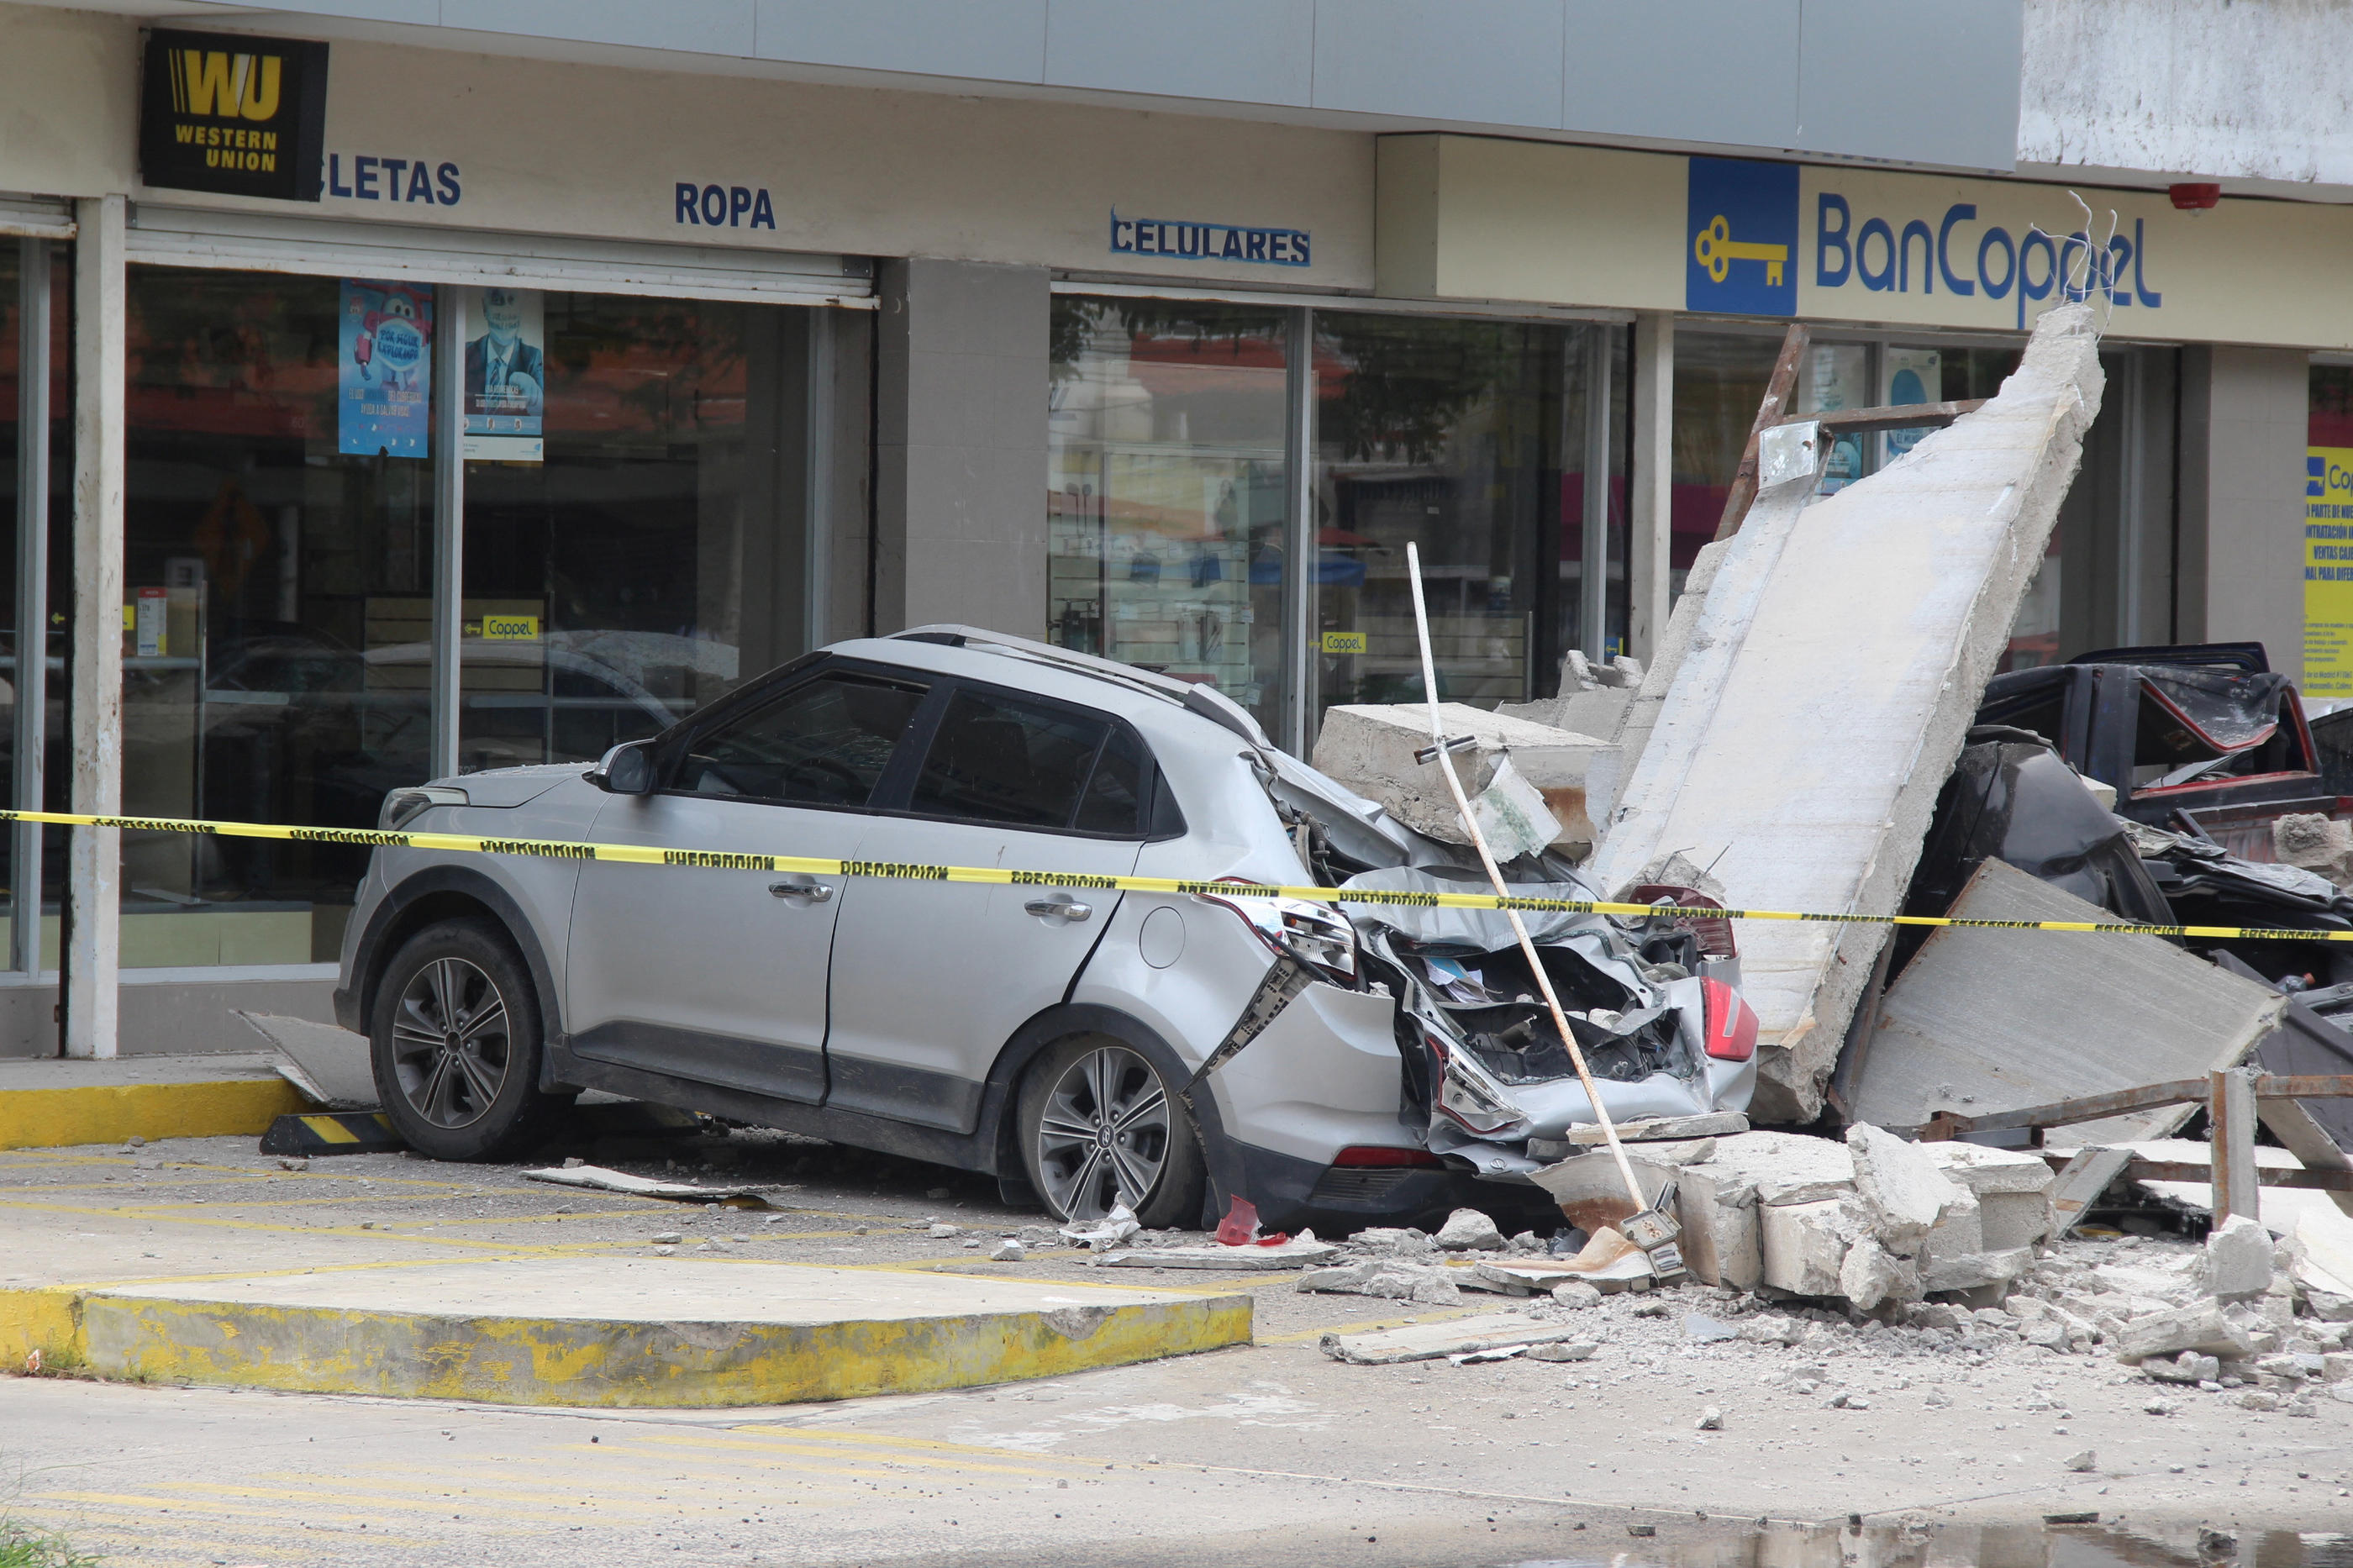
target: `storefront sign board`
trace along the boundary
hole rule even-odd
[[[328,45],[320,41],[155,29],[147,36],[141,107],[139,148],[142,177],[147,185],[287,201],[320,200],[328,75]]]
[[[2343,287],[2341,258],[2353,247],[2353,210],[2320,204],[2232,199],[2209,213],[2176,211],[2166,194],[1747,160],[1704,158],[1440,135],[1383,138],[1378,166],[1379,291],[1448,299],[1525,300],[1578,306],[2017,332],[2052,304],[2087,298],[2106,311],[2112,334],[2175,341],[2353,348],[2353,290]]]

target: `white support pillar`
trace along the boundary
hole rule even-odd
[[[432,698],[429,766],[432,777],[451,777],[460,771],[465,464],[463,459],[466,318],[464,289],[446,285],[437,289],[433,377],[434,532],[434,592],[430,637]]]
[[[1629,559],[1630,597],[1629,653],[1647,665],[1653,658],[1672,607],[1671,580],[1674,316],[1647,311],[1637,316],[1634,328],[1632,376],[1631,452]]]
[[[78,814],[120,815],[122,780],[121,624],[124,588],[125,258],[126,197],[113,195],[78,200],[73,310],[75,368],[73,537],[75,588],[71,667],[71,809]],[[120,957],[120,829],[79,827],[71,830],[69,863],[69,939],[66,1005],[68,1057],[111,1059],[118,1054],[118,974]]]

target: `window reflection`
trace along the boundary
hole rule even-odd
[[[1280,706],[1286,515],[1284,446],[1288,352],[1284,312],[1204,304],[1062,299],[1054,301],[1049,411],[1049,640],[1219,689],[1273,730]]]

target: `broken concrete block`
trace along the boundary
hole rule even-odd
[[[1987,1250],[1981,1205],[1975,1194],[1957,1186],[1957,1200],[1944,1208],[1938,1220],[1921,1243],[1916,1254],[1920,1258],[1951,1258]]]
[[[1990,1113],[2114,1091],[2233,1066],[2277,1025],[2286,1000],[2267,986],[2232,974],[2158,938],[2129,934],[2103,935],[2096,965],[2063,942],[2022,940],[2012,931],[1952,926],[1935,931],[1881,999],[1875,1026],[1851,1092],[1852,1116],[1883,1127],[1920,1127],[1940,1108]],[[1970,920],[2099,922],[2114,919],[2099,908],[1989,857],[1973,875],[1949,913]],[[2056,1206],[2062,1231],[2130,1157],[2120,1145],[2168,1134],[2197,1109],[2184,1104],[2136,1111],[2065,1130],[2081,1149],[2104,1151],[2085,1169],[2105,1173]]]
[[[2264,1294],[2273,1284],[2274,1249],[2269,1231],[2261,1222],[2244,1215],[2232,1215],[2208,1234],[2199,1269],[2199,1286],[2206,1293],[2226,1300],[2243,1300]]]
[[[1845,1142],[1854,1160],[1856,1189],[1876,1236],[1884,1246],[1905,1256],[1912,1255],[1947,1211],[1962,1205],[1968,1195],[1915,1145],[1870,1124],[1858,1123],[1848,1128]]]
[[[1688,1116],[1655,1117],[1620,1123],[1615,1127],[1621,1142],[1699,1140],[1746,1133],[1750,1129],[1746,1116],[1737,1111],[1718,1111]],[[1568,1129],[1567,1142],[1580,1147],[1602,1146],[1608,1140],[1599,1124],[1582,1124]],[[1661,1151],[1645,1151],[1646,1154],[1660,1156]]]
[[[1739,1325],[1739,1336],[1743,1341],[1794,1346],[1805,1338],[1808,1329],[1804,1322],[1783,1314],[1767,1313],[1749,1318]]]
[[[2216,1380],[2220,1374],[2220,1360],[2213,1355],[2187,1351],[2169,1360],[2160,1357],[2152,1358],[2143,1363],[2143,1370],[2149,1377],[2159,1381],[2189,1384]]]
[[[1683,1168],[1680,1179],[1687,1181],[1699,1172],[1712,1172],[1721,1189],[1745,1185],[1754,1190],[1757,1203],[1766,1206],[1815,1203],[1849,1194],[1854,1190],[1854,1158],[1845,1144],[1827,1138],[1775,1131],[1754,1131],[1718,1138],[1716,1149],[1706,1163]]]
[[[1604,1294],[1592,1284],[1579,1281],[1556,1286],[1552,1292],[1553,1299],[1561,1305],[1576,1310],[1582,1310],[1600,1305]]]
[[[1678,1185],[1679,1218],[1683,1229],[1680,1241],[1687,1268],[1702,1282],[1751,1291],[1762,1279],[1758,1236],[1757,1191],[1754,1184],[1709,1161],[1683,1168]]]
[[[2028,1247],[2004,1250],[1986,1250],[1942,1259],[1932,1255],[1922,1262],[1922,1288],[1931,1292],[1968,1290],[2010,1283],[2022,1276],[2034,1261],[2033,1250]]]
[[[1986,1248],[1992,1250],[2031,1247],[2048,1239],[2055,1228],[2053,1213],[2048,1193],[1996,1193],[1979,1196],[1979,1226]]]
[[[2317,813],[2283,815],[2273,823],[2273,842],[2278,862],[2321,874],[2340,888],[2353,886],[2353,827]]]
[[[1461,816],[1438,764],[1417,763],[1415,753],[1430,746],[1430,717],[1426,704],[1337,705],[1326,710],[1311,761],[1319,771],[1380,805],[1402,823],[1452,845],[1468,843]],[[1507,753],[1515,771],[1540,793],[1561,827],[1554,847],[1575,857],[1588,851],[1596,836],[1586,805],[1588,766],[1598,753],[1615,753],[1611,742],[1589,734],[1571,732],[1458,703],[1440,703],[1438,717],[1447,737],[1471,736],[1476,746],[1453,757],[1466,795],[1474,797],[1486,788]]]
[[[1580,1331],[1565,1325],[1545,1323],[1519,1314],[1500,1314],[1357,1334],[1327,1333],[1321,1338],[1320,1349],[1334,1359],[1356,1364],[1382,1365],[1479,1352],[1516,1345],[1524,1347],[1578,1340]]]
[[[1841,1272],[1850,1248],[1870,1230],[1852,1196],[1811,1203],[1764,1206],[1758,1211],[1762,1282],[1778,1289],[1804,1296],[1833,1296],[1841,1293]]]
[[[2045,1194],[2052,1188],[2054,1173],[2041,1154],[1957,1141],[1919,1142],[1914,1146],[1951,1181],[1982,1198],[1991,1194]]]
[[[1552,1363],[1570,1363],[1589,1360],[1599,1349],[1598,1343],[1591,1342],[1557,1342],[1533,1346],[1527,1352],[1527,1360]]]
[[[2211,1305],[2173,1310],[2139,1318],[2127,1324],[2116,1350],[2117,1359],[2129,1364],[2158,1357],[2174,1358],[2185,1351],[2226,1357],[2243,1358],[2254,1352],[2254,1342],[2245,1331],[2226,1320],[2219,1308]]]
[[[1594,870],[1607,887],[1663,848],[1691,845],[1725,855],[1716,870],[1738,908],[1882,910],[1900,907],[1935,805],[2050,536],[2101,397],[2097,318],[2087,306],[2062,306],[2042,314],[2018,369],[1984,407],[1923,438],[1899,461],[1821,500],[1807,479],[1765,489],[1719,566],[1667,700],[1621,790]],[[1746,994],[1763,1021],[1756,1118],[1771,1121],[1811,1119],[1887,927],[1761,922],[1741,932]]]
[[[1434,1238],[1437,1247],[1443,1251],[1503,1250],[1506,1242],[1493,1220],[1482,1212],[1464,1208],[1454,1210]]]
[[[1849,1249],[1839,1272],[1839,1290],[1857,1310],[1873,1311],[1883,1302],[1915,1300],[1922,1293],[1918,1271],[1909,1259],[1901,1258],[1887,1251],[1874,1237],[1865,1236]]]

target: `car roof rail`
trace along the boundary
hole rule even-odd
[[[929,625],[893,634],[892,639],[973,647],[1062,668],[1108,681],[1169,700],[1230,731],[1255,747],[1271,748],[1272,742],[1248,711],[1215,687],[1163,675],[1066,647],[965,625],[944,623]]]

